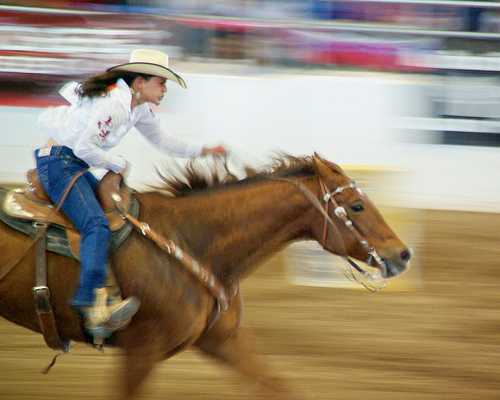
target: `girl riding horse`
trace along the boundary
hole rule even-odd
[[[134,127],[159,149],[171,155],[188,157],[226,154],[224,146],[205,147],[182,141],[171,135],[150,108],[150,103],[159,105],[167,90],[166,85],[167,80],[172,80],[186,89],[185,81],[168,67],[168,55],[157,51],[140,49],[132,52],[129,63],[110,68],[104,73],[91,77],[80,86],[75,82],[60,90],[62,95],[72,105],[49,108],[39,118],[38,125],[50,138],[43,147],[35,151],[36,163],[41,182],[52,201],[58,203],[65,193],[64,201],[61,207],[81,233],[81,268],[78,288],[71,301],[72,308],[85,319],[85,328],[89,334],[104,337],[125,326],[138,309],[139,301],[132,297],[112,305],[96,305],[96,294],[105,296],[104,289],[107,277],[108,248],[111,235],[109,224],[95,196],[98,180],[88,171],[89,167],[103,168],[125,176],[130,171],[130,164],[121,156],[107,152],[117,145],[130,130]],[[77,174],[82,174],[76,180],[66,195],[65,192]]]

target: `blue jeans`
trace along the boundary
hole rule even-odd
[[[79,230],[82,236],[80,247],[80,260],[81,268],[78,288],[71,302],[72,306],[91,306],[94,302],[93,289],[105,286],[107,274],[107,263],[108,251],[111,234],[108,221],[95,195],[99,181],[89,171],[78,178],[70,190],[61,208]],[[35,150],[35,155],[38,172],[42,185],[53,202],[57,204],[74,176],[81,171],[89,168],[88,164],[74,155],[71,149],[63,146],[50,148],[50,154],[44,150]]]

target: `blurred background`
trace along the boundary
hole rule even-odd
[[[172,69],[186,79],[188,91],[169,83],[169,94],[155,111],[172,132],[186,139],[209,144],[223,143],[232,150],[230,160],[236,168],[245,162],[258,167],[277,151],[299,156],[318,154],[343,166],[376,203],[395,230],[415,251],[411,270],[373,300],[342,290],[356,286],[345,280],[340,261],[312,246],[294,245],[271,261],[279,275],[260,274],[245,287],[251,301],[246,309],[249,322],[276,351],[275,362],[323,399],[339,388],[344,398],[391,399],[497,399],[500,382],[498,335],[498,278],[500,217],[500,1],[403,0],[219,0],[13,1],[0,1],[0,140],[0,182],[13,185],[25,182],[25,173],[34,166],[33,151],[47,140],[34,124],[44,107],[65,104],[57,92],[62,84],[128,61],[130,51],[140,47],[168,52]],[[130,134],[116,150],[132,163],[129,185],[139,190],[158,182],[155,171],[171,161],[157,152],[139,135]],[[25,386],[22,392],[5,368],[0,383],[0,399],[37,398],[31,379],[18,378]],[[259,300],[270,286],[283,296],[276,301],[288,317],[283,319]],[[218,390],[224,385],[222,378],[189,357],[180,360],[196,367],[181,372],[220,380]],[[14,344],[2,349],[11,370],[27,370],[21,358],[16,362]],[[326,319],[312,307],[329,308],[332,300],[345,306]],[[192,391],[182,389],[176,398],[192,398]],[[302,347],[320,335],[319,347]],[[329,287],[313,292],[302,292],[305,286]],[[232,385],[222,389],[227,397],[236,392]],[[15,328],[4,328],[3,334],[16,336]],[[202,379],[200,393],[212,386]],[[342,367],[332,374],[329,361]],[[359,328],[358,320],[374,322]],[[328,348],[339,355],[330,360]],[[169,390],[179,390],[174,381]],[[331,286],[343,288],[331,293]],[[182,368],[178,363],[169,372]],[[215,388],[213,398],[221,398]]]
[[[31,151],[46,140],[34,125],[41,108],[64,103],[56,91],[63,84],[127,61],[131,50],[140,47],[159,49],[169,54],[172,66],[188,83],[188,91],[169,85],[170,93],[157,111],[174,133],[193,141],[224,143],[233,150],[234,157],[258,161],[277,150],[307,156],[316,151],[339,164],[401,168],[414,172],[388,189],[392,200],[416,207],[498,209],[500,124],[500,2],[385,0],[235,0],[215,1],[195,0],[59,1],[3,1],[0,7],[0,104],[5,115],[4,132],[8,132],[0,145],[0,182],[20,182],[33,162]],[[152,165],[162,161],[138,135],[130,135],[120,151],[132,160],[132,184],[140,186],[151,179]],[[463,183],[477,180],[473,190],[464,190]]]

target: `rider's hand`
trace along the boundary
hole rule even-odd
[[[119,173],[124,179],[127,178],[130,173],[131,165],[128,161],[126,161],[126,165],[124,169]]]
[[[219,156],[226,155],[229,153],[223,145],[218,145],[220,146],[212,147],[203,147],[201,154],[202,156],[209,155]]]

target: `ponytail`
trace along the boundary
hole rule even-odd
[[[115,84],[119,79],[123,79],[127,84],[130,87],[137,77],[141,76],[148,80],[152,77],[151,75],[141,74],[120,70],[114,70],[112,71],[108,71],[92,76],[82,83],[78,93],[80,98],[90,97],[91,98],[103,96],[107,93],[109,86]]]

